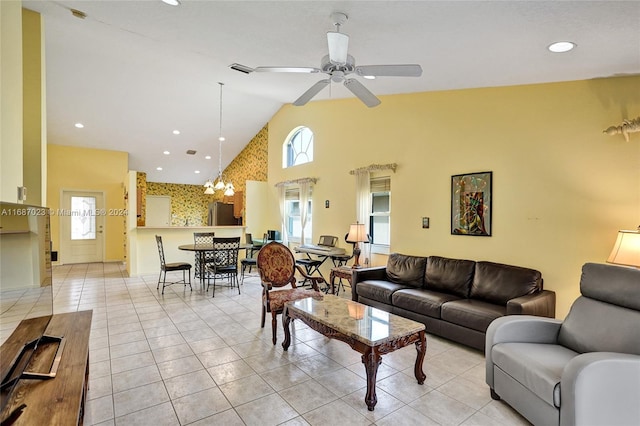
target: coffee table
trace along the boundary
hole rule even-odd
[[[291,319],[299,319],[311,328],[327,337],[337,339],[347,343],[356,351],[362,354],[362,361],[365,367],[367,379],[367,390],[365,401],[369,411],[373,411],[377,401],[375,385],[377,373],[383,355],[415,342],[417,354],[414,371],[418,384],[422,385],[426,378],[422,366],[426,351],[425,325],[421,323],[389,313],[385,311],[332,295],[324,295],[322,300],[308,298],[286,303],[283,312],[283,323],[285,339],[282,345],[285,352],[291,344],[290,325]]]

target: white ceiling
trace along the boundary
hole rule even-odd
[[[284,104],[292,102],[325,75],[256,73],[246,75],[227,68],[235,62],[250,66],[319,66],[322,55],[327,54],[326,32],[335,30],[329,17],[333,11],[345,12],[350,18],[340,30],[350,35],[349,51],[359,65],[417,63],[424,69],[422,77],[360,80],[376,95],[588,79],[640,73],[640,1],[207,1],[183,0],[180,7],[169,6],[158,0],[136,1],[23,1],[23,7],[40,12],[45,20],[48,143],[128,151],[130,169],[146,172],[148,181],[200,184],[218,172],[219,84],[224,81],[223,135],[223,169]],[[324,89],[313,101],[354,96],[340,85],[332,84],[331,89]],[[578,47],[566,54],[552,54],[545,48],[558,39],[576,42]],[[71,8],[85,12],[86,20],[71,16]],[[184,154],[187,148],[197,150],[195,157]],[[75,122],[83,122],[84,129],[75,129]],[[175,128],[182,132],[178,136],[171,134]]]

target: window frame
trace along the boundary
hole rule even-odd
[[[378,254],[390,254],[391,236],[392,195],[391,190],[391,176],[370,177],[369,210],[369,233],[372,239],[372,243],[370,244],[371,252]],[[388,217],[388,226],[387,230],[388,236],[388,243],[375,243],[374,226],[374,217]],[[386,194],[388,197],[388,211],[380,212],[374,212],[374,198],[375,194]]]
[[[297,217],[299,222],[301,220],[300,215],[291,215],[292,205],[294,203],[300,203],[300,187],[291,187],[285,189],[285,224],[289,242],[299,244],[310,243],[312,240],[312,228],[313,218],[312,209],[313,205],[312,194],[310,194],[308,201],[307,223],[305,229],[306,242],[301,242],[301,233],[295,236],[292,231],[294,226],[291,218]],[[298,213],[300,210],[298,205],[298,207]]]
[[[283,144],[282,157],[282,162],[283,168],[289,168],[304,164],[310,163],[314,161],[314,156],[315,136],[313,131],[309,127],[303,126],[298,126],[289,133]],[[301,147],[300,153],[295,151],[298,136]],[[306,143],[306,147],[304,147],[305,143],[304,136],[308,132],[308,140]],[[304,157],[307,157],[307,161],[297,161]]]

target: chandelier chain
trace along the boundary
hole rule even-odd
[[[223,107],[223,87],[224,83],[219,82],[220,88],[220,95],[219,118],[219,177],[222,177],[221,173],[222,169],[221,167],[222,145],[223,136],[222,135],[222,129]]]

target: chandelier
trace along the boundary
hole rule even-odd
[[[223,99],[222,90],[224,83],[219,82],[220,89],[219,128],[219,154],[218,158],[219,162],[219,169],[217,178],[214,180],[210,179],[206,181],[204,185],[205,189],[204,194],[214,194],[215,190],[224,190],[224,196],[233,196],[235,192],[235,189],[233,185],[230,181],[224,182],[222,174],[222,143],[225,139],[222,134]]]

